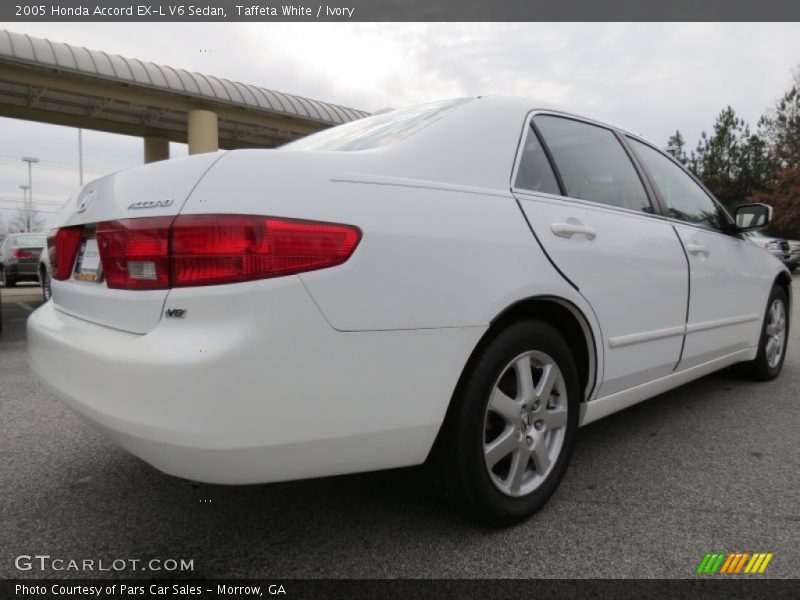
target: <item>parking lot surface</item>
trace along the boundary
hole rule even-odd
[[[793,328],[783,374],[773,383],[753,383],[727,370],[706,377],[583,428],[566,477],[549,503],[528,522],[506,530],[491,530],[461,518],[442,505],[428,487],[420,468],[314,480],[244,487],[198,485],[163,475],[105,440],[60,403],[32,376],[25,359],[25,318],[42,301],[37,287],[2,290],[4,331],[0,340],[0,532],[0,577],[85,577],[111,574],[69,571],[17,571],[16,556],[42,554],[65,559],[194,559],[194,571],[177,575],[200,577],[490,577],[692,577],[705,552],[774,552],[766,573],[755,577],[800,577],[800,397],[800,310],[795,302]],[[115,576],[152,576],[164,573],[122,571]]]

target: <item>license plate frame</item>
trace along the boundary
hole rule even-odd
[[[96,237],[91,235],[86,237],[82,240],[74,273],[73,278],[80,281],[84,281],[92,283],[99,283],[102,279],[102,266]]]

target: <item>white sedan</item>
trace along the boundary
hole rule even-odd
[[[323,476],[428,463],[445,494],[461,509],[496,524],[510,524],[529,516],[550,497],[563,475],[580,426],[736,362],[761,381],[778,376],[785,357],[791,297],[791,276],[775,257],[743,239],[743,233],[767,226],[772,212],[765,204],[740,207],[734,220],[693,176],[657,147],[629,132],[526,100],[483,97],[434,103],[378,115],[318,133],[279,149],[234,151],[155,163],[117,173],[88,184],[71,199],[51,244],[52,298],[27,321],[30,365],[55,394],[118,444],[166,473],[207,483],[242,484]]]

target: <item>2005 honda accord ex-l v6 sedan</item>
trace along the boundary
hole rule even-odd
[[[385,113],[323,131],[277,149],[207,154],[146,165],[92,181],[70,199],[48,244],[52,265],[52,298],[28,319],[29,364],[58,397],[124,448],[168,474],[204,482],[242,484],[322,476],[427,463],[437,483],[456,506],[493,524],[510,524],[529,516],[547,500],[563,476],[580,426],[736,362],[756,379],[767,380],[780,374],[786,350],[791,298],[791,275],[774,256],[746,240],[743,234],[770,224],[771,208],[761,204],[741,206],[733,219],[697,180],[657,147],[626,131],[525,100],[483,97],[440,102]]]

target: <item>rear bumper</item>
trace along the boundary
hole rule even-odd
[[[330,475],[423,463],[435,437],[463,365],[485,328],[459,328],[349,333],[332,329],[295,276],[273,280],[170,292],[168,304],[188,309],[186,319],[163,319],[147,335],[122,332],[67,315],[48,302],[33,313],[28,322],[29,361],[33,369],[62,401],[129,451],[169,474],[212,483],[252,483]]]

